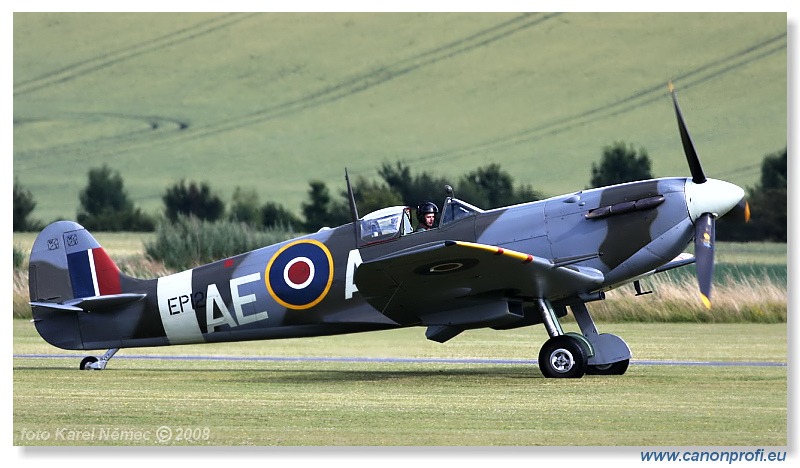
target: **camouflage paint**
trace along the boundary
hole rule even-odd
[[[667,256],[637,260],[659,237],[688,217],[681,187],[685,179],[661,179],[586,191],[487,212],[475,209],[467,215],[429,231],[407,234],[376,243],[359,245],[356,225],[348,224],[157,279],[140,280],[121,275],[94,238],[74,222],[59,222],[47,227],[34,244],[31,259],[31,297],[37,329],[52,344],[70,349],[147,346],[307,336],[422,325],[449,309],[469,308],[474,327],[491,322],[501,329],[540,323],[542,318],[531,310],[537,298],[566,302],[609,286],[605,275],[617,282],[616,269],[638,274],[670,260],[672,245]],[[365,298],[359,290],[358,269],[375,264],[392,265],[411,261],[410,277],[375,276],[370,281],[383,281],[382,293]],[[88,294],[93,296],[116,292],[144,295],[144,299],[127,302],[111,308],[93,302],[88,310],[61,310]],[[592,219],[586,217],[592,210],[661,195],[666,197],[661,204],[646,209]],[[512,251],[546,263],[505,277],[506,268],[498,261]],[[453,241],[462,248],[457,258],[438,260],[438,252],[423,262],[422,251],[435,251]],[[586,259],[553,269],[553,261],[579,255]],[[401,283],[414,284],[415,289],[395,294]],[[495,320],[481,319],[480,303]],[[497,308],[501,303],[518,304],[510,309]],[[361,268],[352,258],[357,251]],[[463,203],[454,199],[446,203]]]

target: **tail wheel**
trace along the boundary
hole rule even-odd
[[[98,362],[98,358],[93,356],[88,356],[84,358],[83,358],[80,364],[80,369],[83,370],[88,370],[92,369],[89,366],[94,363]]]
[[[540,370],[545,377],[552,378],[580,378],[586,373],[588,357],[581,343],[576,339],[568,335],[561,335],[549,339],[541,348],[538,359]]]

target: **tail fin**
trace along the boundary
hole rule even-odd
[[[45,341],[63,349],[92,349],[121,347],[124,337],[130,337],[139,321],[147,282],[123,275],[94,237],[79,224],[69,221],[60,221],[49,225],[37,237],[31,251],[29,273],[29,290],[33,316],[36,329]]]
[[[31,250],[29,278],[29,290],[31,302],[65,302],[72,299],[119,294],[122,292],[120,270],[92,235],[79,224],[69,221],[58,221],[46,227],[36,239]]]

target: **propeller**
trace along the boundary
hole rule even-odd
[[[742,198],[737,205],[733,207],[729,213],[733,215],[737,220],[746,223],[750,222],[750,207],[748,201],[744,198]]]
[[[678,122],[678,125],[682,143],[692,177],[692,181],[696,184],[701,184],[707,181],[703,171],[696,151],[692,140],[687,128],[678,103],[674,85],[670,79],[668,86],[673,102]]]
[[[690,216],[695,225],[695,252],[697,277],[702,301],[706,308],[711,308],[711,295],[714,266],[714,254],[716,218],[730,212],[746,222],[750,220],[750,210],[742,188],[728,182],[706,178],[693,142],[688,130],[679,105],[673,83],[669,81],[668,86],[673,102],[684,152],[693,178],[686,185],[686,201]]]
[[[697,276],[702,301],[706,308],[711,309],[711,300],[710,302],[714,264],[715,219],[711,213],[705,213],[695,221],[695,252]]]

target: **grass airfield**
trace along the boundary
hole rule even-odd
[[[359,446],[787,446],[787,368],[783,366],[730,365],[726,366],[649,365],[635,361],[668,360],[740,362],[787,362],[786,324],[599,324],[600,331],[620,334],[632,347],[634,362],[622,377],[587,376],[578,380],[545,380],[534,364],[495,364],[404,362],[237,361],[126,359],[126,355],[217,356],[451,358],[534,360],[546,335],[540,327],[506,331],[475,330],[442,345],[424,340],[423,330],[417,328],[353,335],[287,340],[122,350],[102,373],[77,370],[83,353],[67,352],[75,358],[14,358],[14,445],[90,445]],[[65,354],[43,342],[28,321],[14,320],[14,354]]]

